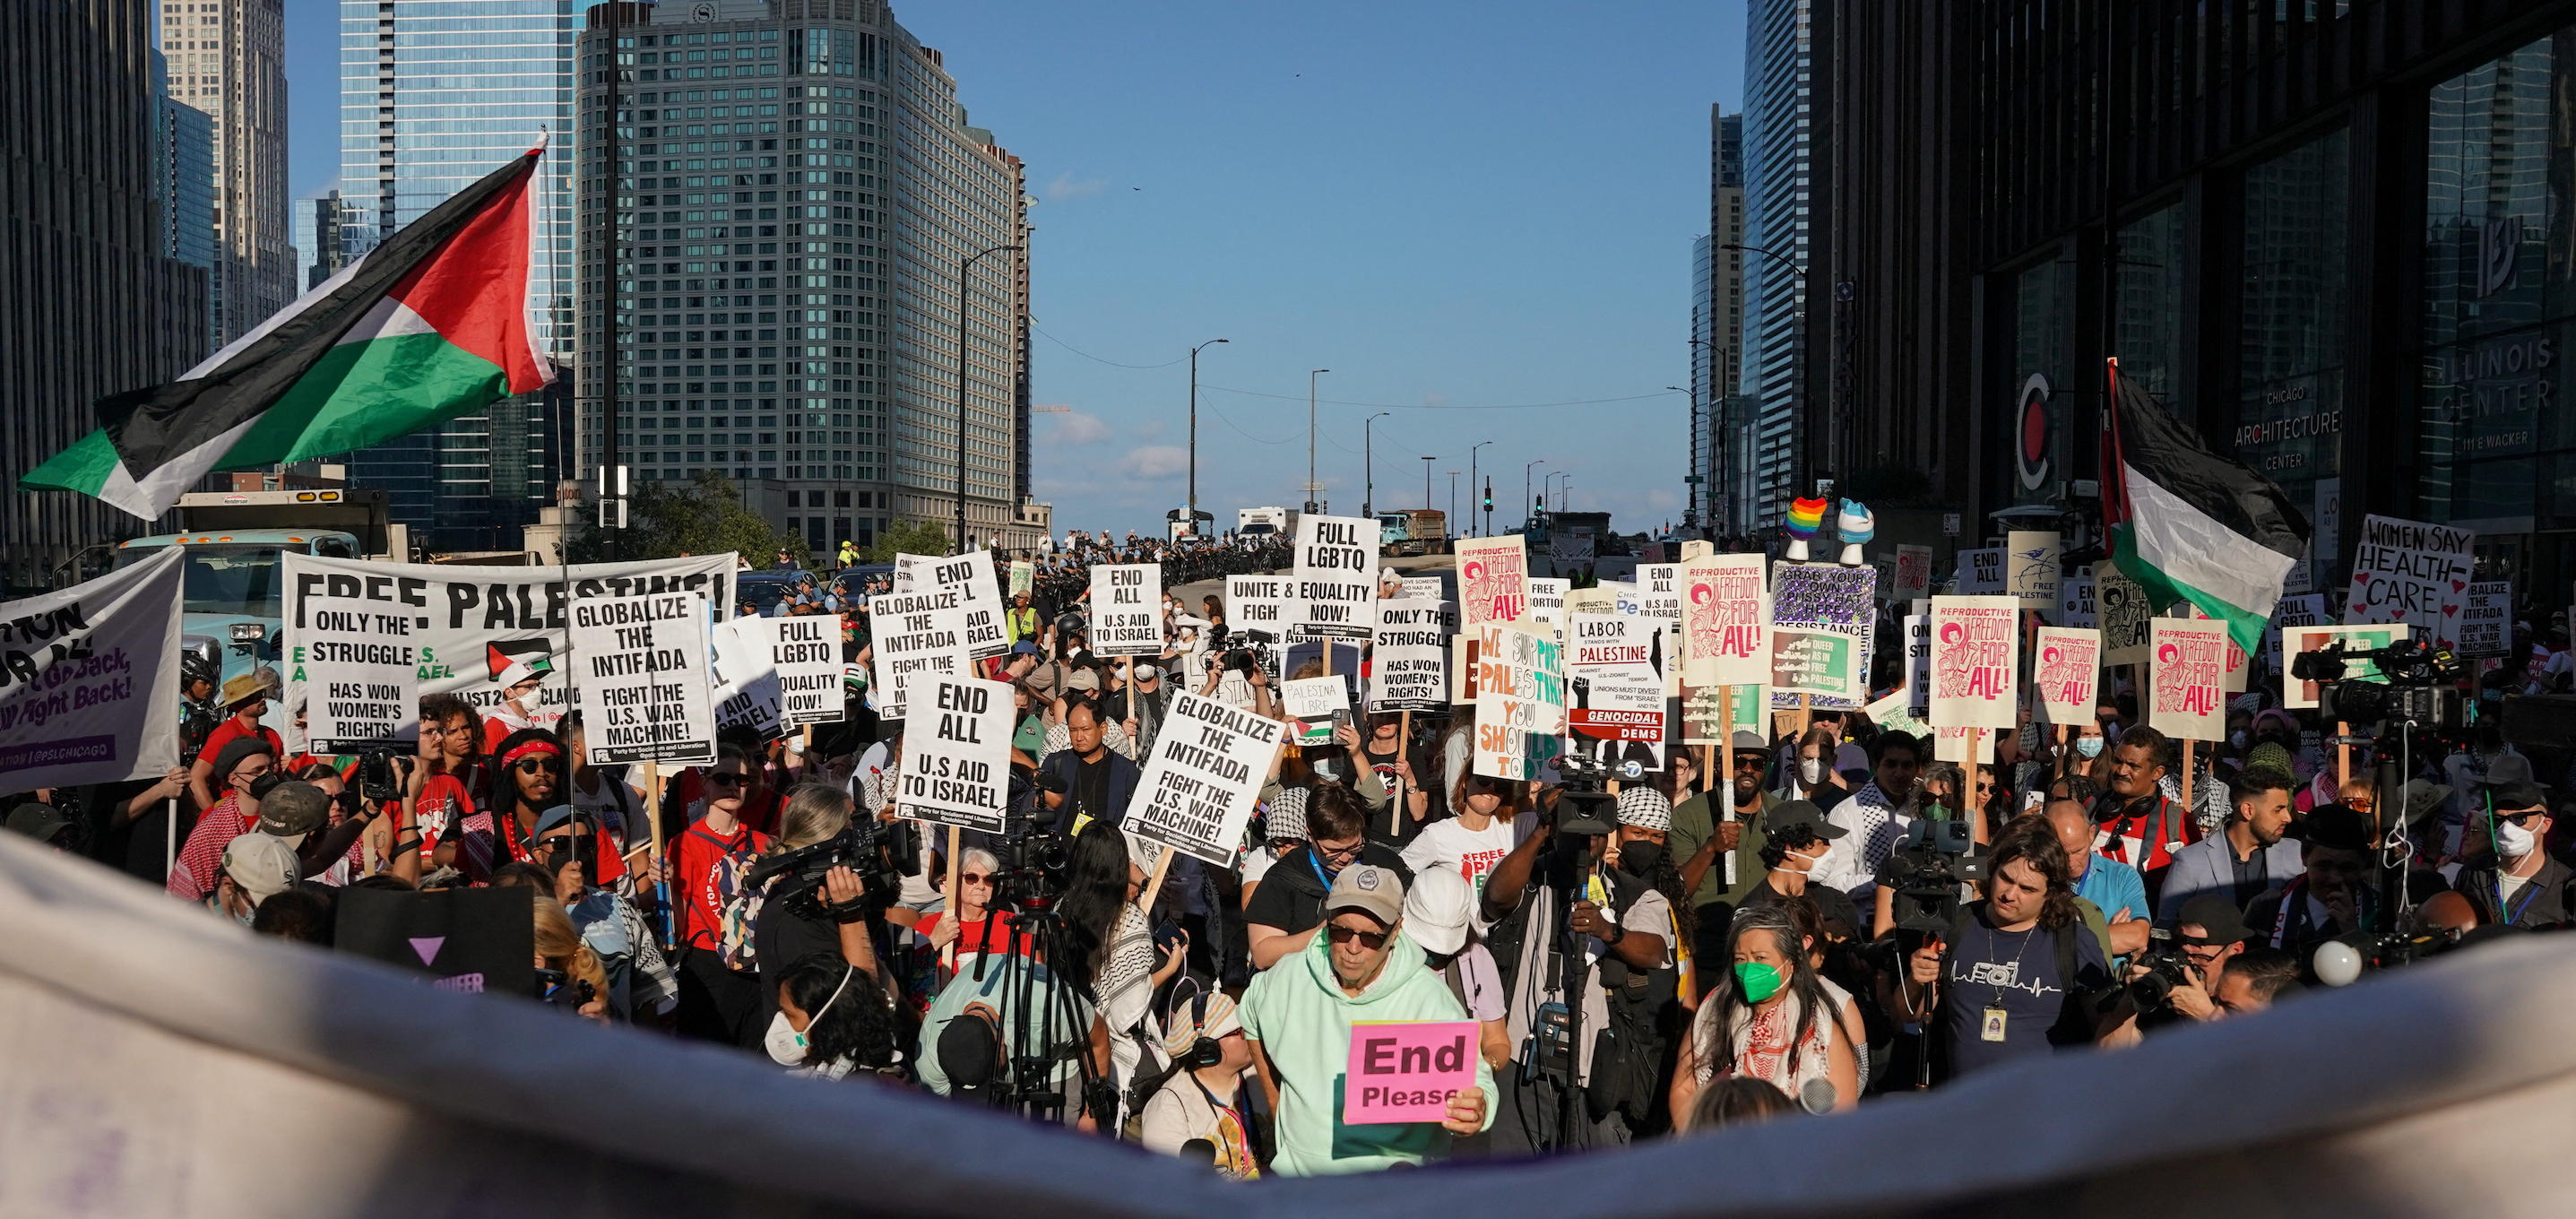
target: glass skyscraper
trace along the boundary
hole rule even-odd
[[[1808,267],[1811,175],[1810,0],[1750,0],[1743,138],[1744,245],[1769,249],[1803,267]],[[1751,400],[1753,445],[1748,524],[1765,528],[1779,524],[1790,500],[1807,492],[1796,485],[1805,391],[1798,370],[1807,357],[1802,284],[1799,275],[1779,259],[1757,255],[1745,260],[1741,392]]]
[[[570,0],[340,0],[342,193],[344,224],[372,227],[376,242],[540,141],[552,141],[541,172],[535,280],[528,307],[541,342],[563,372],[556,385],[351,456],[352,479],[389,490],[393,516],[438,549],[517,550],[520,526],[535,520],[558,478],[571,476],[568,453],[557,441],[559,423],[569,406],[574,334],[571,317],[573,38],[585,6]],[[373,243],[352,241],[350,253]]]

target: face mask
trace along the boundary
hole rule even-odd
[[[1802,781],[1811,785],[1820,781],[1823,771],[1823,764],[1821,758],[1802,758],[1799,767]]]
[[[247,908],[233,915],[242,926],[249,927],[254,924],[256,913],[255,908]]]
[[[2498,850],[2501,854],[2516,858],[2526,857],[2536,848],[2537,837],[2534,832],[2513,821],[2498,819],[2494,825],[2494,834]]]
[[[1662,853],[1662,848],[1659,844],[1643,841],[1631,841],[1620,846],[1618,867],[1631,876],[1648,876]]]
[[[1803,874],[1812,872],[1816,864],[1821,860],[1822,854],[1810,855],[1784,848],[1782,862],[1776,870]],[[1805,867],[1794,866],[1792,861],[1803,861]]]
[[[2097,758],[2102,752],[2104,739],[2100,737],[2077,738],[2075,745],[2078,756],[2088,759]]]
[[[774,1014],[773,1019],[764,1035],[764,1048],[773,1061],[783,1066],[798,1066],[804,1063],[809,1047],[808,1034],[795,1030],[783,1011]],[[815,1011],[809,1020],[808,1028],[819,1022],[847,987],[854,969],[845,969],[844,977],[823,1006]]]
[[[1758,1005],[1781,991],[1783,982],[1777,969],[1769,964],[1754,962],[1745,962],[1734,965],[1734,972],[1747,1001]]]
[[[2230,743],[2241,750],[2245,746],[2247,737],[2245,732],[2240,730],[2231,733],[2229,737]]]

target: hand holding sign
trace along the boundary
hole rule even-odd
[[[1484,1097],[1477,1076],[1480,1029],[1475,1020],[1418,1022],[1354,1022],[1344,1083],[1344,1125],[1440,1121],[1455,1133],[1473,1134],[1482,1127]]]

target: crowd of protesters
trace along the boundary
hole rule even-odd
[[[876,715],[863,602],[796,593],[792,612],[838,614],[851,667],[844,722],[785,737],[726,730],[712,763],[664,774],[657,800],[639,769],[593,765],[579,714],[538,715],[542,673],[504,672],[496,709],[431,695],[386,791],[361,779],[362,759],[290,751],[268,671],[221,683],[193,670],[171,728],[192,738],[188,762],[156,780],[17,796],[6,827],[121,869],[265,934],[327,945],[343,891],[530,887],[539,967],[582,1017],[737,1047],[804,1076],[905,1087],[1016,1109],[1251,1178],[1610,1145],[1805,1111],[1843,1110],[2036,1054],[2133,1044],[2184,1024],[2249,1017],[2329,981],[2333,943],[2372,964],[2576,919],[2576,879],[2553,836],[2565,759],[2539,766],[2485,720],[2392,758],[2346,744],[2259,677],[2229,713],[2227,740],[2188,750],[2142,722],[2125,672],[2113,669],[2093,722],[2002,733],[1989,763],[1936,762],[1931,742],[1843,709],[1784,713],[1768,732],[1663,747],[1655,774],[1606,790],[1551,767],[1529,781],[1475,774],[1472,718],[1363,712],[1323,743],[1281,749],[1234,867],[1168,862],[1121,828],[1147,755],[1181,688],[1277,718],[1276,683],[1320,668],[1288,642],[1230,631],[1221,598],[1163,597],[1163,654],[1110,663],[1087,646],[1081,575],[1095,562],[1285,563],[1268,538],[1196,546],[1070,534],[1007,600],[1011,652],[983,665],[1016,701],[1009,835],[896,834],[900,725]],[[1434,1123],[1343,1124],[1340,1073],[1355,1022],[1475,1021],[1475,1079]],[[843,841],[874,825],[874,854],[831,867],[807,901],[772,900],[749,876],[762,859]],[[1974,878],[1927,887],[1894,867],[1921,863],[1942,822],[1965,823]],[[2527,640],[2489,693],[2563,685],[2565,653]],[[1032,1076],[1024,1031],[1032,1005],[1070,1030]]]

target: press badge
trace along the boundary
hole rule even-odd
[[[1998,1043],[2006,1041],[2006,1030],[2007,1012],[1999,1007],[1988,1007],[1983,1010],[1983,1017],[1980,1036],[1982,1041]]]

